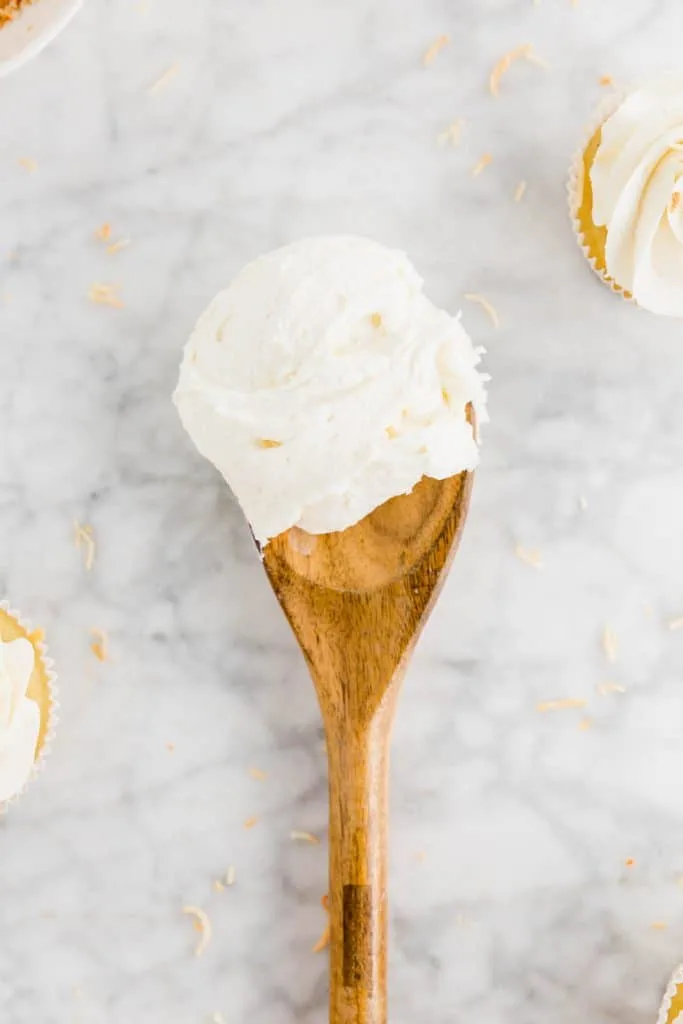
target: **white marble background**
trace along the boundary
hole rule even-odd
[[[169,400],[182,343],[203,304],[249,257],[308,232],[363,232],[410,251],[433,297],[455,311],[467,291],[485,293],[501,314],[497,332],[479,308],[463,302],[466,327],[489,349],[492,418],[465,542],[406,683],[395,732],[393,780],[391,1024],[653,1022],[665,977],[683,955],[683,637],[666,624],[683,613],[683,327],[629,307],[593,280],[572,240],[565,211],[564,178],[571,153],[609,74],[620,84],[679,61],[683,13],[679,0],[420,0],[232,0],[93,0],[49,51],[0,86],[0,591],[45,630],[61,676],[62,722],[49,770],[0,825],[0,1019],[3,1024],[203,1024],[219,1013],[228,1024],[324,1021],[327,959],[310,951],[324,924],[326,766],[313,691],[227,490],[186,441]],[[551,67],[514,66],[495,101],[487,92],[488,71],[505,50],[530,41]],[[199,960],[184,903],[203,905],[213,921],[213,941]],[[73,543],[73,520],[93,524],[98,548],[91,574]],[[124,309],[92,305],[86,295],[92,281],[118,284]],[[132,244],[112,256],[92,234],[104,220]],[[460,147],[438,148],[436,135],[459,116],[467,121]],[[585,710],[540,714],[536,704],[554,698],[586,698]],[[107,630],[111,657],[101,665],[89,649],[91,627]],[[607,622],[618,637],[618,662],[607,665],[599,638]],[[420,56],[442,32],[453,40],[426,70]],[[514,556],[516,542],[541,553],[544,568],[534,569]],[[320,833],[320,847],[293,844],[293,827]],[[211,882],[233,864],[235,887],[215,893]],[[494,161],[477,179],[469,171],[486,150]],[[178,74],[153,95],[149,88],[173,64]],[[522,204],[511,198],[520,178],[529,184]],[[606,679],[626,692],[599,694]]]

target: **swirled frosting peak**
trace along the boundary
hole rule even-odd
[[[186,347],[175,399],[183,424],[201,452],[217,466],[237,496],[258,540],[263,543],[294,525],[317,535],[350,527],[389,498],[410,491],[423,476],[444,478],[475,466],[479,449],[466,410],[472,402],[480,422],[484,417],[484,379],[476,368],[480,357],[458,319],[437,308],[423,293],[421,279],[405,255],[361,237],[312,237],[267,254],[246,267],[226,290],[218,294],[200,319]]]
[[[590,173],[593,196],[593,222],[606,228],[605,262],[607,274],[620,286],[630,293],[639,305],[657,314],[683,317],[683,73],[663,75],[629,95],[603,125],[600,142]]]

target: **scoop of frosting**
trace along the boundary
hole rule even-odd
[[[263,543],[294,525],[314,534],[338,531],[354,524],[390,497],[410,491],[423,475],[441,479],[476,466],[478,446],[465,410],[471,402],[481,423],[485,416],[484,379],[476,368],[481,358],[458,320],[436,306],[423,295],[421,279],[405,255],[358,236],[308,238],[265,255],[244,268],[228,288],[218,294],[201,317],[187,345],[174,398],[183,423],[199,450],[217,466],[238,498],[258,540]]]
[[[683,73],[664,75],[631,94],[606,121],[602,128],[601,139],[590,173],[593,196],[593,222],[607,229],[605,254],[606,272],[643,307],[662,315],[683,316]]]
[[[36,702],[25,696],[34,666],[35,654],[33,647],[27,639],[19,638],[8,642],[0,641],[0,804],[20,791],[28,779],[33,766],[40,725],[40,711]]]

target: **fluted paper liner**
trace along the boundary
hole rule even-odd
[[[674,1024],[683,1012],[683,964],[676,969],[669,982],[662,1002],[657,1021],[657,1024]]]
[[[42,668],[48,696],[47,711],[39,704],[41,721],[36,753],[32,770],[28,778],[20,790],[3,803],[0,801],[0,816],[4,813],[10,805],[16,802],[33,779],[42,771],[45,761],[51,750],[58,721],[58,699],[57,677],[53,669],[53,661],[49,656],[42,638],[37,639],[31,625],[12,609],[7,601],[0,601],[0,611],[13,621],[20,631],[20,635],[24,635],[33,646],[36,658]]]
[[[632,295],[621,286],[607,273],[605,261],[605,243],[608,229],[594,225],[592,214],[592,191],[589,172],[601,140],[602,127],[626,98],[626,92],[618,91],[602,99],[584,132],[581,144],[575,153],[570,168],[567,184],[569,213],[573,230],[578,244],[591,269],[611,290],[628,301],[634,302]]]

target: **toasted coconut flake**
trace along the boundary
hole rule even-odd
[[[630,857],[624,861],[626,867],[630,869],[634,867],[636,863],[635,859]]]
[[[249,830],[253,828],[257,825],[260,820],[258,816],[252,816],[244,821],[243,826],[245,829]]]
[[[256,443],[258,447],[265,449],[271,449],[278,448],[282,446],[283,442],[275,440],[269,439],[257,439]]]
[[[543,561],[539,551],[532,549],[527,549],[518,543],[515,547],[515,554],[519,560],[532,567],[538,569],[543,568]]]
[[[179,72],[180,68],[179,64],[173,63],[152,85],[148,91],[150,95],[155,95],[162,91],[176,76]]]
[[[327,915],[328,919],[325,927],[319,939],[312,948],[312,953],[318,953],[325,949],[329,945],[330,939],[329,903],[329,897],[326,893],[321,899],[321,904]]]
[[[562,710],[570,710],[582,708],[586,706],[586,700],[581,698],[565,698],[542,702],[537,705],[536,710],[543,713]]]
[[[492,161],[492,155],[489,153],[484,153],[473,167],[471,172],[472,176],[478,176]]]
[[[656,920],[658,921],[653,921],[650,925],[650,929],[660,931],[667,930],[668,926],[667,922],[660,920]]]
[[[524,196],[526,192],[527,188],[527,183],[525,180],[521,180],[516,187],[514,195],[514,199],[515,203],[520,203]]]
[[[437,136],[437,142],[439,146],[444,146],[448,144],[455,145],[459,144],[461,139],[462,131],[465,121],[461,118],[454,121],[442,132]]]
[[[607,661],[612,664],[616,662],[618,651],[618,643],[616,634],[610,626],[606,625],[603,630],[602,635],[602,646],[603,652]]]
[[[423,56],[423,63],[425,67],[430,66],[441,50],[451,42],[449,34],[442,34],[435,40]]]
[[[600,684],[596,688],[598,693],[603,696],[610,694],[617,693],[622,694],[626,692],[625,687],[615,682],[608,681]]]
[[[375,312],[370,315],[370,322],[373,328],[379,329],[382,325],[382,318],[381,313]]]
[[[581,731],[587,731],[591,728],[593,723],[591,719],[587,717],[581,719],[578,726]]]
[[[109,306],[115,308],[123,308],[123,302],[118,294],[118,285],[99,283],[93,283],[88,290],[88,297],[92,302],[96,304]]]
[[[494,327],[499,329],[500,325],[500,320],[497,311],[490,301],[486,299],[483,295],[476,293],[465,293],[464,298],[469,301],[479,304],[483,308],[490,318]]]
[[[34,173],[38,169],[38,165],[37,161],[33,158],[29,157],[23,157],[18,160],[19,165],[25,170],[29,173]]]
[[[131,238],[124,237],[113,243],[107,246],[106,250],[107,254],[114,254],[127,247],[131,244]]]
[[[175,745],[174,743],[170,741],[166,743],[166,748],[169,752],[173,752],[175,749]]]
[[[489,78],[489,87],[490,91],[493,96],[499,96],[500,83],[503,76],[508,70],[513,62],[519,59],[524,59],[541,67],[547,68],[547,64],[533,52],[533,48],[531,44],[524,44],[511,50],[502,56],[493,69]]]
[[[215,879],[212,884],[212,888],[217,892],[221,892],[225,890],[225,884],[219,879]]]
[[[205,950],[212,937],[212,929],[210,919],[203,909],[195,906],[187,905],[182,908],[183,913],[195,917],[195,927],[200,933],[200,938],[194,952],[195,957],[201,956]]]
[[[317,836],[310,832],[301,830],[292,830],[290,833],[290,838],[294,841],[299,841],[314,845],[320,845],[320,840]]]
[[[395,426],[389,426],[385,428],[385,432],[386,436],[390,439],[394,439],[398,437],[399,433]]]
[[[264,781],[267,777],[267,772],[255,767],[250,767],[248,770],[250,776],[254,779],[260,781]]]
[[[75,523],[75,542],[78,549],[83,545],[85,548],[85,565],[86,571],[91,571],[94,561],[96,546],[92,526],[88,524]]]
[[[107,635],[103,630],[93,627],[90,631],[94,639],[90,645],[91,650],[100,662],[106,661],[108,656],[108,640]]]
[[[601,76],[599,80],[599,84],[604,87],[611,87],[615,85],[614,80],[611,75],[606,74]]]
[[[96,239],[104,242],[109,241],[112,231],[111,225],[109,222],[105,222],[98,227],[94,233]]]
[[[679,617],[669,620],[668,625],[668,629],[671,631],[677,631],[683,628],[683,617]]]

